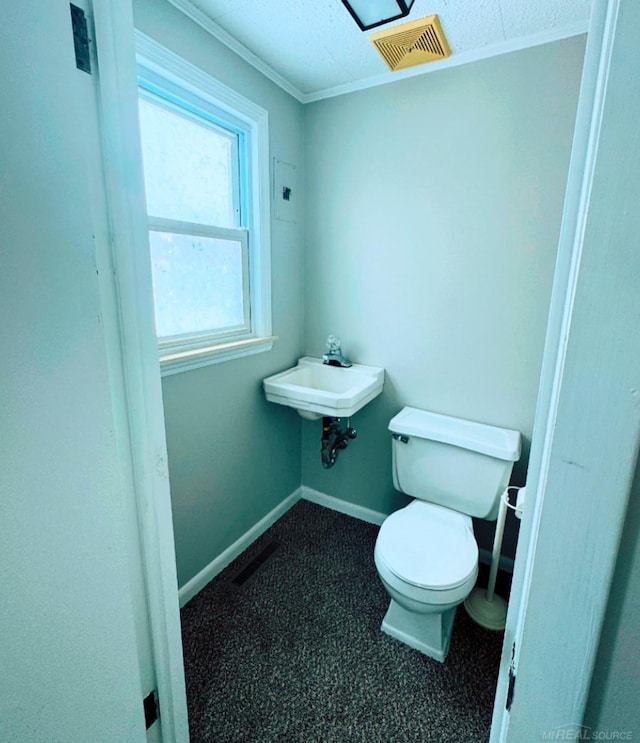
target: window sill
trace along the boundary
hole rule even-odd
[[[209,346],[201,348],[161,354],[160,359],[161,374],[163,377],[222,362],[271,350],[273,343],[277,340],[278,336],[266,336],[257,338],[252,338]]]

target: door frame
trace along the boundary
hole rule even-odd
[[[633,154],[638,152],[635,122],[640,114],[639,97],[627,94],[629,70],[624,56],[640,26],[640,12],[627,0],[595,0],[590,24],[564,208],[527,483],[528,500],[523,517],[496,696],[491,743],[515,743],[562,734],[566,728],[579,729],[583,721],[633,476],[636,468],[640,428],[640,408],[634,399],[640,386],[637,288],[639,277],[635,253],[640,226],[634,205],[640,197],[640,183],[633,171]],[[510,713],[505,709],[511,696]]]
[[[189,739],[186,696],[178,598],[178,591],[159,357],[154,325],[151,271],[138,118],[137,85],[132,0],[93,0],[93,19],[98,68],[98,86],[104,179],[110,226],[111,250],[118,299],[120,356],[124,389],[113,390],[117,398],[124,395],[128,430],[125,436],[129,441],[140,538],[140,555],[130,555],[132,560],[141,559],[145,578],[153,662],[156,680],[162,743],[186,743]]]

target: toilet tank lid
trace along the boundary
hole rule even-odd
[[[466,420],[405,406],[389,423],[389,430],[394,433],[411,437],[416,437],[453,445],[505,460],[515,462],[520,458],[521,446],[521,436],[518,431]]]

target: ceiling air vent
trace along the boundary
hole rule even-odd
[[[416,65],[441,59],[450,56],[451,52],[437,15],[433,15],[418,20],[402,24],[372,34],[368,37],[376,47],[390,69],[394,71]]]

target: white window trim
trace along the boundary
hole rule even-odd
[[[214,344],[180,348],[159,346],[161,371],[163,376],[270,350],[277,337],[272,335],[271,307],[270,200],[268,112],[140,32],[135,31],[136,55],[139,70],[164,79],[208,101],[245,125],[248,132],[249,154],[247,166],[250,171],[250,194],[253,218],[251,226],[251,255],[249,266],[252,320],[252,332],[245,337],[228,341],[218,338]]]

